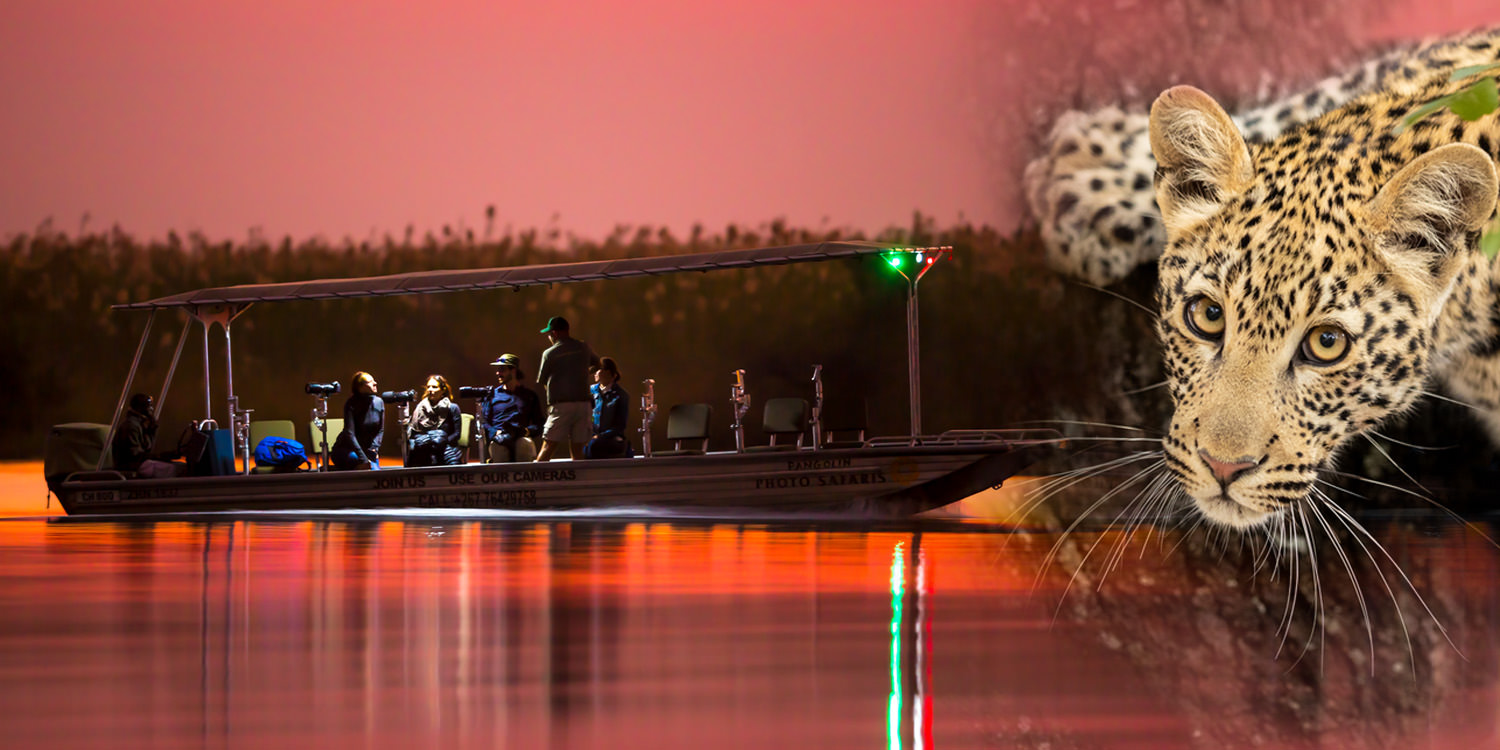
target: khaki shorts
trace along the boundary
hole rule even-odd
[[[489,463],[529,462],[535,459],[536,451],[533,441],[525,436],[515,440],[515,455],[511,455],[511,450],[502,443],[489,443]]]
[[[586,443],[592,436],[592,405],[587,402],[563,402],[549,406],[547,419],[543,431],[543,439],[550,442],[575,443]]]

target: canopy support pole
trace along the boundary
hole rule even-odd
[[[185,347],[186,338],[193,322],[192,317],[188,317],[185,321],[181,332],[179,336],[173,357],[155,405],[156,414],[159,415],[163,413],[165,405],[165,399],[170,389],[180,357]],[[155,447],[155,440],[151,448]]]
[[[176,369],[185,346],[186,338],[194,320],[189,316],[185,321],[177,343],[173,358],[158,398],[156,407],[159,413],[164,408],[165,400],[174,378]]]
[[[909,402],[911,444],[915,446],[921,433],[920,348],[918,310],[918,285],[920,274],[908,279],[907,322]]]
[[[907,282],[907,312],[908,372],[910,428],[909,445],[918,445],[922,434],[921,419],[919,309],[918,284],[927,272],[941,259],[951,257],[953,249],[951,245],[931,248],[892,248],[886,256],[886,260]],[[909,273],[904,267],[906,256],[912,256],[916,264],[915,269]]]
[[[156,310],[152,309],[145,326],[119,399],[108,431],[104,445],[96,464],[95,471],[101,471],[106,460],[112,453],[112,442],[118,427],[121,415],[130,393],[156,314]]]
[[[204,392],[205,402],[204,421],[213,421],[211,401],[211,382],[209,328],[209,321],[198,316],[197,309],[194,308],[194,316],[198,317],[203,326],[203,371],[205,394]]]
[[[249,473],[248,418],[249,410],[241,410],[233,388],[233,367],[231,329],[231,322],[250,308],[251,304],[225,304],[195,305],[190,308],[192,316],[204,325],[204,373],[206,422],[213,422],[216,427],[218,423],[212,419],[211,379],[209,345],[209,330],[214,323],[223,327],[225,343],[226,383],[229,434],[232,441],[232,450],[243,459],[243,472]]]

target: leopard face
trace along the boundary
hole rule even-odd
[[[1165,460],[1206,517],[1233,526],[1254,525],[1300,500],[1312,490],[1318,472],[1350,438],[1413,404],[1422,392],[1430,366],[1432,301],[1391,280],[1391,268],[1369,249],[1377,240],[1364,231],[1340,233],[1307,225],[1292,229],[1276,221],[1268,201],[1249,199],[1231,209],[1208,231],[1193,233],[1170,245],[1162,260],[1158,302],[1167,377],[1176,409],[1164,445]]]
[[[1463,123],[1451,115],[1397,137],[1390,132],[1398,116],[1441,90],[1429,87],[1393,102],[1372,94],[1297,129],[1264,147],[1250,148],[1224,110],[1198,90],[1180,86],[1163,94],[1152,108],[1151,143],[1157,159],[1156,194],[1168,240],[1159,265],[1158,324],[1175,412],[1163,445],[1166,464],[1206,519],[1241,529],[1263,523],[1306,499],[1342,445],[1416,402],[1452,328],[1451,299],[1475,305],[1475,290],[1491,286],[1487,261],[1474,248],[1478,232],[1491,217],[1498,194],[1492,155],[1500,141],[1500,122]]]

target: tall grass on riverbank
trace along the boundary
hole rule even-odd
[[[290,418],[305,424],[313,401],[301,389],[312,380],[346,380],[355,369],[372,370],[387,389],[414,387],[431,371],[446,374],[456,385],[492,383],[490,361],[503,351],[517,352],[532,375],[546,340],[537,331],[551,314],[570,317],[577,335],[621,362],[627,389],[636,397],[643,377],[655,378],[660,404],[706,401],[717,406],[717,443],[729,444],[727,395],[733,369],[746,368],[756,405],[778,395],[809,395],[812,364],[824,364],[828,387],[867,396],[876,433],[904,433],[907,422],[904,285],[875,258],[817,264],[556,286],[552,288],[256,306],[233,324],[234,388],[256,419]],[[213,242],[196,235],[144,243],[118,230],[72,236],[48,230],[13,238],[0,249],[0,359],[0,391],[11,395],[12,410],[0,424],[0,457],[37,457],[48,425],[69,421],[108,421],[147,314],[111,311],[108,306],[209,286],[670,254],[864,237],[840,232],[798,229],[777,223],[678,237],[665,230],[623,227],[599,242],[521,232],[483,242],[469,233],[367,242]],[[1034,233],[1001,234],[989,228],[964,225],[940,229],[918,214],[910,227],[889,230],[875,239],[897,243],[954,245],[956,261],[929,274],[921,286],[924,428],[928,431],[1062,417],[1137,422],[1160,419],[1158,394],[1120,395],[1160,379],[1149,316],[1114,297],[1066,283],[1045,271]],[[204,411],[201,328],[193,329],[163,415],[164,440]],[[164,377],[183,315],[159,313],[136,388],[155,393]],[[214,414],[224,420],[223,336],[216,330],[210,341]],[[1146,301],[1149,285],[1124,291]]]

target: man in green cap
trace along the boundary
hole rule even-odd
[[[600,366],[600,359],[585,342],[571,337],[569,321],[560,316],[554,316],[540,332],[547,335],[551,345],[542,355],[536,381],[545,388],[548,405],[548,413],[542,436],[544,442],[535,459],[540,462],[550,460],[561,444],[567,444],[571,459],[582,459],[584,446],[592,435],[592,407],[589,389],[589,371]]]

